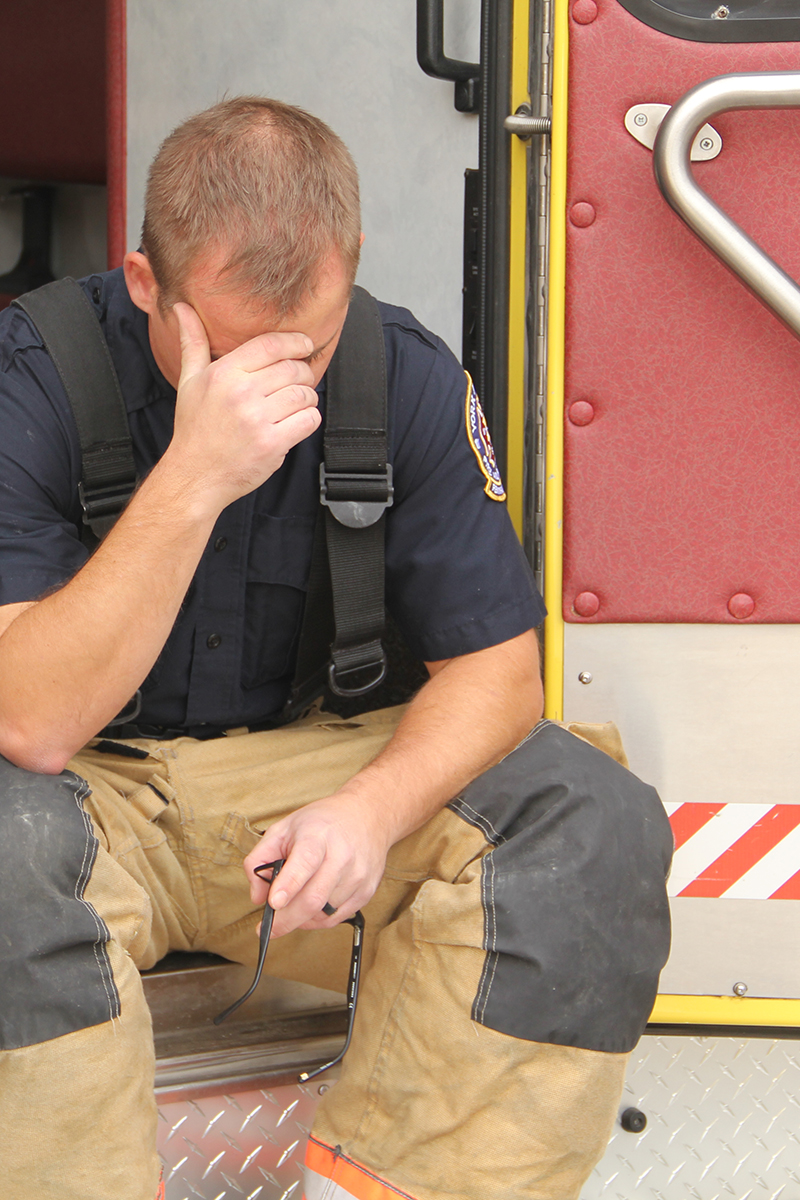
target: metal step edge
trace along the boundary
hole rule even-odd
[[[300,1072],[312,1066],[332,1059],[341,1049],[343,1037],[322,1036],[267,1043],[260,1046],[226,1048],[215,1051],[157,1059],[155,1084],[156,1092],[161,1096],[166,1093],[182,1094],[191,1091],[211,1089],[217,1091],[262,1079],[273,1083],[279,1078],[296,1083]]]

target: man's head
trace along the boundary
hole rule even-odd
[[[191,304],[204,324],[213,357],[219,357],[262,332],[285,330],[307,333],[315,348],[312,365],[315,383],[321,378],[338,341],[358,263],[361,241],[358,179],[354,163],[344,144],[323,122],[299,109],[261,97],[243,97],[223,102],[181,124],[162,144],[149,173],[141,251],[125,255],[125,276],[132,299],[150,318],[150,343],[161,371],[174,386],[180,374],[180,336],[173,306],[180,301]]]
[[[233,292],[281,318],[297,310],[313,292],[321,268],[333,253],[340,258],[351,285],[357,270],[361,238],[358,180],[355,164],[343,143],[322,121],[295,107],[262,97],[241,97],[222,102],[182,123],[163,143],[151,167],[146,194],[142,244],[157,283],[161,310],[187,298],[185,291],[190,272],[213,254],[220,291]]]

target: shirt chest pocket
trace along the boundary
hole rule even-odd
[[[309,575],[316,514],[282,518],[257,514],[253,518],[252,533],[246,580],[242,683],[247,689],[284,677],[292,671],[297,647]]]

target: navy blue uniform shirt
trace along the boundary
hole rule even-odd
[[[386,520],[386,600],[414,655],[428,661],[454,657],[505,641],[540,623],[545,612],[503,504],[491,496],[501,491],[482,448],[474,401],[470,410],[464,373],[448,349],[405,310],[381,304],[386,347],[389,394],[389,443],[396,498]],[[323,454],[320,430],[289,452],[283,466],[263,486],[226,508],[217,521],[170,637],[143,687],[142,722],[175,727],[200,725],[237,726],[267,719],[281,710],[291,682],[309,570],[313,530],[319,504],[318,467]],[[62,385],[36,331],[20,309],[7,309],[0,322],[0,605],[36,599],[68,581],[88,558],[79,536],[80,449],[76,427]],[[157,368],[149,343],[147,318],[130,299],[120,270],[81,281],[100,319],[126,402],[138,474],[143,477],[162,455],[172,435],[175,392]],[[324,379],[318,390],[324,414]]]

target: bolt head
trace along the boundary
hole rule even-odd
[[[579,682],[585,685],[587,685],[591,683],[593,679],[593,674],[589,671],[581,671],[578,676]]]
[[[713,147],[713,140],[707,137],[701,140],[699,144],[701,149],[706,151],[710,151]]]
[[[726,5],[720,5],[712,14],[712,18],[721,20],[729,18],[730,10]]]
[[[736,982],[733,986],[733,991],[735,995],[739,997],[743,997],[748,992],[748,987],[746,983],[742,982]]]
[[[638,126],[643,126],[647,124],[648,120],[647,115],[643,113],[637,113],[634,117],[634,123]]]
[[[643,1132],[647,1125],[647,1116],[641,1111],[634,1107],[629,1107],[621,1114],[620,1123],[623,1129],[628,1132],[637,1134]]]
[[[326,1094],[329,1089],[329,1085],[323,1082],[317,1089],[320,1096]]]

